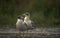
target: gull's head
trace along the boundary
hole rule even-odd
[[[21,16],[16,17],[19,19],[23,19],[23,17]]]
[[[24,17],[28,16],[29,18],[30,16],[31,15],[27,12],[23,14]]]
[[[22,16],[19,16],[16,18],[21,19],[22,19]]]

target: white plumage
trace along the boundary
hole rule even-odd
[[[33,29],[35,25],[33,21],[31,21],[30,16],[30,14],[28,13],[22,14],[26,17],[24,17],[24,21],[27,25],[28,30],[29,29]]]
[[[20,30],[21,31],[23,31],[27,29],[26,25],[22,19],[21,16],[19,16],[16,23],[16,28]]]

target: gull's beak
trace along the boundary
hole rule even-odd
[[[25,14],[22,14],[22,18],[24,21],[25,15]]]
[[[23,19],[25,17],[20,17]]]
[[[21,19],[24,20],[24,17],[22,15]]]

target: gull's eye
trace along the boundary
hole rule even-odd
[[[27,14],[26,14],[27,16],[29,15]]]
[[[18,16],[19,19],[22,19],[20,18],[22,17]]]

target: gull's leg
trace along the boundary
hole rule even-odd
[[[21,31],[19,31],[19,37],[21,37]]]
[[[28,36],[28,28],[27,30],[27,38]]]
[[[23,32],[23,38],[24,38],[24,30]]]

